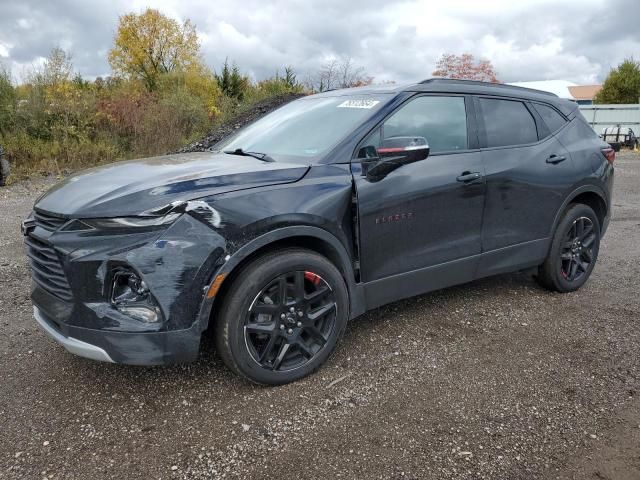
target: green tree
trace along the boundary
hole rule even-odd
[[[155,90],[160,75],[178,70],[186,70],[200,63],[200,49],[195,26],[188,20],[180,24],[176,21],[165,16],[155,9],[148,9],[140,15],[132,13],[121,16],[113,48],[109,51],[109,61],[112,68],[118,74],[131,78],[138,78],[143,80],[148,90]]]
[[[11,80],[10,72],[1,65],[0,66],[0,135],[5,136],[12,128],[14,124],[17,99],[17,95]]]
[[[248,78],[240,73],[239,69],[235,63],[231,66],[230,66],[227,58],[224,63],[220,74],[216,74],[215,76],[219,86],[223,93],[229,97],[241,101],[250,85],[250,82]]]
[[[640,63],[631,58],[625,60],[616,68],[611,70],[603,85],[603,87],[594,98],[594,102],[600,104],[634,104],[640,102]]]

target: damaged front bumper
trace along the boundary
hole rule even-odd
[[[202,332],[207,328],[212,301],[205,294],[214,275],[224,261],[226,243],[210,222],[196,214],[184,213],[171,225],[159,231],[132,232],[120,231],[116,234],[45,228],[46,224],[41,222],[26,231],[27,252],[30,258],[34,283],[32,298],[36,320],[46,333],[72,353],[95,360],[140,365],[155,365],[190,362],[197,358]],[[127,274],[133,279],[127,283]]]

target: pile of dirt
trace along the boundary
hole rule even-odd
[[[303,94],[298,94],[292,93],[274,97],[255,104],[248,109],[244,110],[227,122],[216,126],[212,131],[202,138],[187,145],[172,153],[178,153],[201,152],[209,149],[218,142],[224,138],[232,134],[237,130],[253,121],[283,105],[303,96]]]

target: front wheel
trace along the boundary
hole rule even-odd
[[[574,291],[581,287],[588,279],[595,265],[599,251],[600,237],[600,223],[595,213],[589,206],[582,204],[574,204],[567,210],[559,224],[554,235],[549,253],[545,261],[539,268],[537,279],[542,286],[550,290],[564,293]]]
[[[216,327],[216,339],[217,349],[226,365],[237,373],[257,383],[274,385],[288,383],[304,377],[318,368],[328,359],[344,330],[348,317],[348,298],[346,286],[338,269],[326,258],[314,252],[301,249],[287,249],[273,252],[257,258],[242,269],[235,278],[223,301]]]

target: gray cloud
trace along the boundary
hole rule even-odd
[[[198,26],[205,62],[218,69],[226,57],[230,58],[255,79],[271,76],[275,70],[289,64],[294,66],[301,77],[318,69],[328,58],[348,56],[378,80],[411,81],[429,77],[440,54],[469,52],[492,61],[502,81],[562,79],[585,83],[603,80],[609,69],[631,55],[640,56],[640,30],[637,26],[637,0],[574,0],[563,2],[546,0],[523,2],[501,0],[491,3],[460,0],[436,7],[428,0],[395,1],[379,0],[327,0],[320,2],[297,0],[276,0],[268,2],[256,0],[220,0],[212,4],[209,0],[117,1],[89,2],[78,0],[41,1],[35,0],[0,0],[0,61],[9,65],[18,76],[24,67],[39,62],[56,44],[72,52],[76,69],[84,76],[91,77],[108,74],[109,68],[106,58],[120,15],[129,11],[140,11],[149,5],[177,19],[190,18]]]

